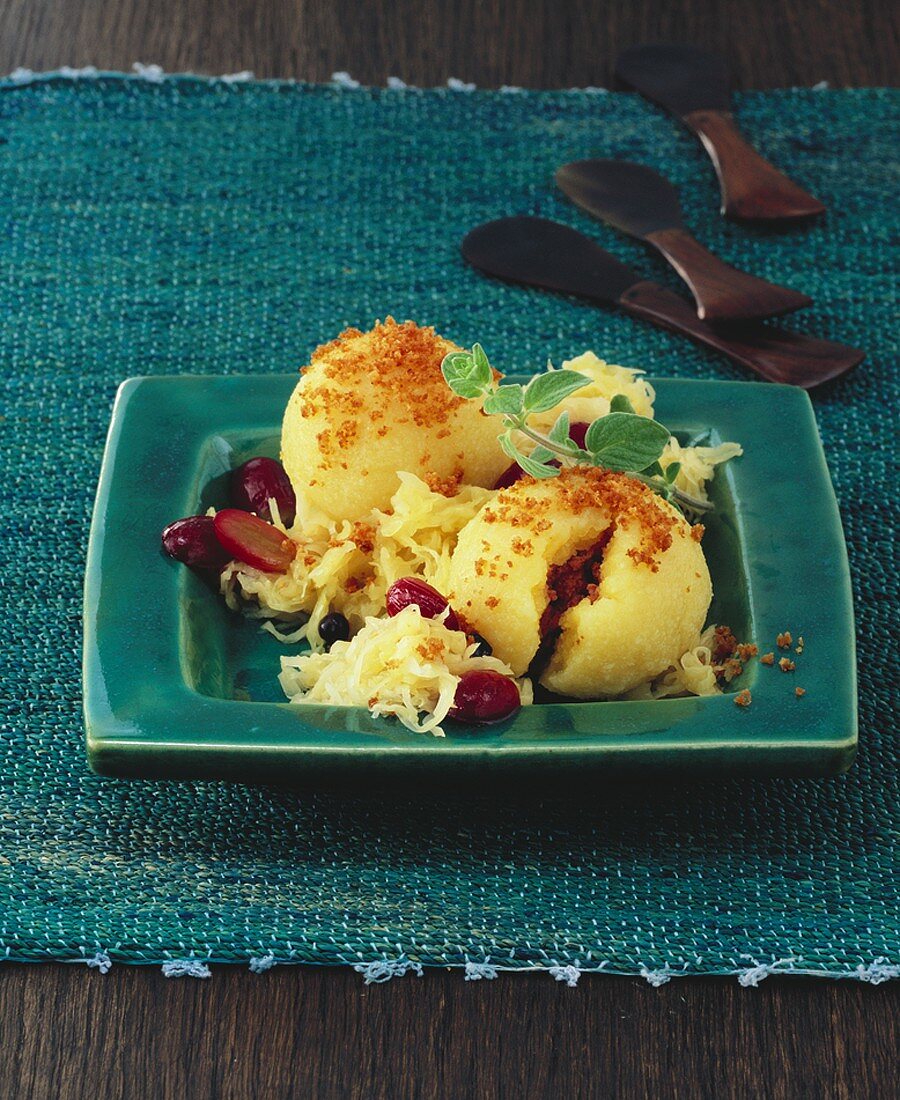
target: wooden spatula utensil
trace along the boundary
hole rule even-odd
[[[624,83],[680,119],[701,141],[712,159],[720,184],[723,215],[745,221],[790,221],[807,218],[824,213],[824,205],[778,170],[752,147],[739,130],[730,109],[729,74],[722,58],[691,46],[668,44],[646,44],[627,49],[616,60],[616,74]]]
[[[607,159],[590,159],[566,164],[556,172],[556,182],[563,192],[582,209],[622,232],[647,242],[663,255],[688,285],[695,299],[699,318],[711,322],[730,322],[754,320],[781,315],[810,305],[813,299],[797,291],[746,274],[725,263],[699,243],[684,227],[677,190],[667,179],[648,167],[626,161]]]
[[[486,223],[472,230],[462,242],[462,254],[471,265],[488,275],[517,283],[571,295],[618,308],[632,316],[686,336],[716,350],[769,381],[788,383],[809,389],[849,371],[863,359],[865,353],[851,346],[816,338],[757,323],[722,332],[699,320],[689,303],[671,291],[640,276],[581,233],[560,223],[537,217],[509,217]]]

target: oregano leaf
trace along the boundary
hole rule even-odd
[[[537,445],[528,457],[533,461],[544,463],[549,462],[554,456],[554,452],[542,445]]]
[[[480,343],[475,343],[472,348],[472,359],[476,369],[482,374],[491,375],[491,367],[485,351]]]
[[[669,438],[668,429],[652,419],[622,412],[614,412],[593,422],[586,433],[585,447],[590,453],[595,464],[614,470],[639,472],[658,460]]]
[[[556,476],[559,472],[557,467],[545,465],[543,461],[538,461],[532,456],[526,455],[518,449],[513,438],[512,430],[508,430],[497,438],[504,452],[526,472],[537,478],[543,479]]]
[[[500,386],[486,397],[484,403],[484,412],[490,414],[501,414],[515,416],[519,415],[523,409],[524,394],[523,387],[519,384],[509,384]]]
[[[484,397],[484,412],[501,416],[505,430],[498,438],[503,451],[526,472],[537,478],[550,478],[558,475],[559,469],[554,457],[570,462],[601,466],[631,474],[676,506],[693,514],[700,514],[711,509],[712,505],[683,491],[675,484],[682,465],[672,462],[664,469],[659,461],[670,437],[667,429],[656,421],[638,415],[626,394],[615,394],[610,401],[610,412],[590,425],[584,447],[572,438],[569,414],[564,409],[546,434],[528,422],[531,414],[549,411],[569,395],[590,384],[591,379],[575,371],[565,370],[555,371],[548,360],[548,373],[536,376],[525,388],[517,384],[495,385],[495,374],[481,344],[474,344],[471,352],[459,351],[448,353],[441,365],[443,377],[453,392],[464,398]],[[538,444],[530,454],[524,454],[515,442],[520,431]]]
[[[553,408],[569,395],[590,384],[591,379],[577,372],[568,370],[557,370],[535,376],[525,389],[524,396],[524,411],[530,414],[547,411]]]
[[[498,437],[498,441],[504,453],[514,461],[518,462],[521,454],[512,438],[512,433],[509,429]]]
[[[451,352],[443,360],[441,366],[442,375],[450,388],[456,395],[468,399],[480,396],[489,385],[492,378],[489,368],[486,374],[477,367],[471,354],[464,352]]]
[[[530,456],[522,455],[516,460],[525,472],[538,479],[545,479],[558,476],[559,472],[558,467],[552,466],[536,461]]]
[[[570,420],[569,414],[567,410],[563,410],[548,433],[548,438],[555,443],[563,444],[569,442]]]
[[[636,414],[636,412],[629,398],[623,394],[615,394],[610,401],[610,411]]]

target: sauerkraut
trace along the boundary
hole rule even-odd
[[[647,681],[623,695],[622,699],[633,700],[658,699],[682,695],[708,696],[721,693],[713,663],[713,648],[715,641],[715,625],[710,625],[698,637],[695,644],[690,647],[677,662],[651,681]]]
[[[716,466],[742,454],[744,449],[738,444],[733,442],[726,442],[713,446],[683,446],[674,437],[670,437],[659,461],[664,470],[674,462],[681,463],[674,484],[680,489],[704,503],[708,503],[707,485],[714,475]]]
[[[534,415],[532,419],[534,427],[548,431],[563,408],[569,412],[571,422],[589,423],[610,412],[610,402],[614,396],[622,395],[628,398],[636,413],[643,416],[652,417],[655,392],[652,386],[642,378],[644,371],[612,364],[601,359],[592,350],[563,362],[560,369],[573,370],[591,379],[590,384],[581,388],[547,413]],[[548,373],[556,368],[548,364]]]
[[[492,490],[466,485],[449,497],[433,490],[415,475],[403,472],[389,512],[375,511],[359,522],[339,521],[308,527],[299,524],[283,529],[299,546],[289,570],[283,574],[267,573],[239,562],[231,562],[221,574],[221,589],[230,608],[243,610],[249,616],[295,625],[295,630],[282,631],[267,623],[269,631],[290,644],[306,640],[314,650],[323,648],[317,631],[320,620],[332,610],[344,614],[355,632],[368,617],[384,614],[386,590],[399,578],[417,575],[442,592],[447,588],[450,560],[459,532],[494,494]]]
[[[441,723],[450,712],[461,676],[469,671],[490,670],[512,677],[511,668],[493,656],[474,656],[477,646],[462,631],[448,629],[441,620],[424,618],[416,605],[409,605],[392,618],[367,617],[364,625],[351,640],[334,642],[328,653],[310,653],[281,658],[280,684],[291,703],[367,707],[375,716],[394,715],[412,731],[444,736]],[[532,703],[531,682],[525,678],[517,680],[522,706]]]

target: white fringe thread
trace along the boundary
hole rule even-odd
[[[161,967],[163,975],[168,978],[179,977],[190,977],[204,979],[211,977],[211,972],[208,965],[197,959],[177,959],[164,962]]]
[[[401,977],[411,970],[418,977],[423,977],[423,969],[421,965],[405,959],[393,960],[384,959],[364,964],[356,964],[352,967],[356,972],[362,974],[366,985],[384,983],[397,977]]]

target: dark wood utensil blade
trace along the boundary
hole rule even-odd
[[[730,80],[727,66],[721,57],[692,46],[669,43],[639,45],[625,50],[619,54],[615,64],[616,75],[625,83],[666,110],[681,118],[693,111],[707,108],[728,110],[730,103]]]
[[[623,82],[684,122],[700,139],[712,159],[720,183],[723,215],[739,220],[779,222],[804,220],[822,214],[826,208],[821,202],[787,177],[757,152],[740,132],[730,112],[729,79],[726,65],[720,57],[692,46],[671,44],[643,44],[623,51],[616,60],[616,74]]]
[[[464,258],[483,273],[519,284],[555,291],[618,307],[630,315],[687,336],[718,351],[766,379],[811,388],[845,373],[864,359],[862,350],[757,323],[724,332],[699,320],[688,302],[667,289],[645,280],[578,231],[548,219],[524,216],[496,220],[473,229],[462,242]]]
[[[647,166],[623,160],[597,158],[571,162],[560,167],[555,174],[556,183],[565,194],[582,209],[622,232],[644,240],[653,232],[674,228],[684,228],[678,191],[664,176]]]
[[[523,284],[548,289],[614,305],[627,288],[642,278],[583,234],[561,223],[542,218],[522,216],[499,219],[482,225],[469,232],[462,242],[462,253],[469,263],[490,275]]]
[[[584,210],[617,229],[649,243],[663,255],[688,285],[697,303],[700,319],[723,323],[756,320],[782,315],[809,305],[812,299],[803,294],[744,273],[725,263],[697,242],[684,228],[676,188],[663,176],[646,166],[618,160],[590,159],[564,165],[556,172],[556,181],[565,194]]]

